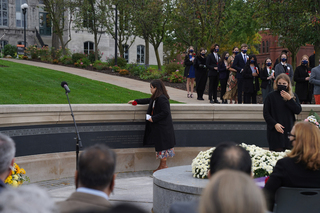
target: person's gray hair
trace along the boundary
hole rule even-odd
[[[14,158],[16,150],[14,141],[8,136],[1,133],[0,134],[0,174],[2,174],[7,171],[13,158]]]
[[[9,188],[1,192],[0,207],[0,213],[55,213],[59,212],[53,200],[45,190],[36,185],[23,185],[17,188]]]

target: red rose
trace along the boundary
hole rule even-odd
[[[265,183],[266,184],[270,177],[269,175],[267,178],[266,176]]]
[[[290,73],[286,72],[287,75],[290,75],[288,74]]]
[[[136,106],[134,105],[137,105],[137,103],[138,102],[134,101],[133,100],[132,105]]]
[[[271,66],[269,68],[271,71]]]
[[[254,67],[255,70],[257,70],[257,67]]]
[[[193,57],[194,56],[197,54],[193,53]]]
[[[311,72],[312,71],[308,71],[309,75]]]

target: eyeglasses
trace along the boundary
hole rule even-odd
[[[292,134],[290,133],[292,132],[288,132],[287,135],[290,140],[290,137],[292,137],[296,138],[296,136]]]

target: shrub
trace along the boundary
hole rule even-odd
[[[128,67],[129,72],[133,75],[135,76],[139,76],[144,72],[146,71],[146,67],[145,65],[137,64],[130,64]]]
[[[129,71],[125,69],[121,69],[119,72],[120,75],[129,75]]]
[[[172,72],[170,76],[167,77],[167,79],[169,82],[176,83],[182,83],[186,81],[183,76],[179,71],[175,71],[177,72]]]
[[[38,46],[32,45],[34,46],[30,46],[26,48],[26,54],[31,56],[32,59],[37,59],[38,57],[39,52],[39,48],[36,47]]]
[[[51,62],[52,60],[50,50],[48,46],[45,46],[40,49],[39,50],[39,54],[41,61],[47,61]]]
[[[23,54],[22,59],[27,60],[28,58],[29,57],[24,55]]]
[[[54,64],[58,64],[59,62],[59,60],[57,59],[53,59],[52,63]]]
[[[184,69],[182,63],[178,62],[172,62],[170,63],[165,65],[165,74],[167,75],[171,75],[172,73],[177,71],[178,69],[181,74]]]
[[[126,68],[127,64],[126,60],[125,59],[121,57],[117,57],[117,65],[121,68]],[[115,64],[115,59],[114,57],[112,58],[107,58],[107,62],[109,66],[114,66]]]
[[[69,56],[63,56],[60,61],[63,63],[61,64],[67,65],[74,64],[71,57]]]
[[[139,76],[140,78],[144,80],[151,79],[157,79],[162,78],[160,77],[164,74],[160,73],[162,72],[151,67],[148,67],[146,71]]]
[[[106,69],[108,67],[107,63],[103,62],[99,61],[101,60],[96,60],[93,65],[94,68],[98,70]]]
[[[115,72],[119,72],[121,68],[119,66],[115,65],[116,66],[112,66],[112,68]]]
[[[75,66],[83,68],[85,68],[91,64],[92,63],[88,60],[90,59],[84,58],[80,59],[75,63]]]
[[[52,57],[54,57],[54,59],[60,59],[62,57],[63,51],[61,48],[56,50],[54,49],[56,48],[52,47],[51,48]]]
[[[17,47],[13,45],[8,44],[4,46],[4,50],[3,51],[5,56],[10,55],[11,57],[15,57],[15,55],[17,51]]]
[[[85,54],[81,53],[76,53],[72,54],[72,59],[73,63],[75,63],[79,60],[85,58],[87,58]]]
[[[92,62],[90,63],[94,63],[96,61],[95,58],[95,52],[90,52],[88,56],[88,59]],[[102,55],[104,54],[102,53],[98,50],[98,59],[96,60],[100,60]]]

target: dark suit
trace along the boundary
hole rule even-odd
[[[243,83],[243,77],[241,71],[245,66],[245,62],[241,53],[237,54],[239,55],[236,55],[233,63],[232,68],[236,69],[237,71],[236,77],[238,82],[238,103],[240,104],[242,103],[242,99]],[[248,56],[247,53],[246,56]]]
[[[6,187],[6,186],[4,182],[0,179],[0,194]]]
[[[192,200],[194,201],[182,202],[177,202],[172,204],[170,208],[169,213],[197,213],[199,208],[199,200]]]
[[[281,187],[285,187],[308,188],[320,188],[320,170],[313,171],[306,168],[306,164],[302,162],[296,163],[297,158],[292,158],[286,157],[279,160],[274,168],[273,172],[270,177],[266,184],[264,189],[268,203],[268,210],[272,210],[274,202],[274,197],[277,190]]]
[[[60,211],[60,213],[65,213],[74,212],[86,209],[90,209],[92,211],[104,211],[108,210],[111,206],[110,202],[104,198],[99,196],[86,193],[79,192],[75,192],[71,194],[71,195],[67,200],[60,202],[56,203]]]
[[[223,102],[223,97],[226,92],[227,80],[228,80],[229,72],[227,69],[226,64],[225,66],[224,60],[223,60],[218,63],[219,78],[220,80],[221,92],[220,97]]]
[[[209,100],[213,100],[217,101],[217,90],[219,78],[218,71],[218,70],[214,68],[218,68],[218,62],[215,57],[214,54],[215,53],[211,53],[207,56],[206,65],[207,67],[209,71],[208,70],[209,84]],[[218,53],[218,58],[220,58],[220,56]]]

